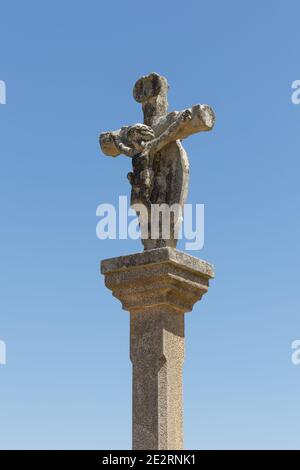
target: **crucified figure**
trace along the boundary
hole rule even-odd
[[[153,204],[166,204],[170,206],[177,203],[183,208],[187,196],[189,168],[187,155],[181,144],[182,140],[195,133],[211,130],[214,126],[215,118],[213,110],[207,105],[196,105],[181,111],[167,112],[168,105],[167,94],[169,86],[167,80],[155,73],[139,78],[134,87],[133,94],[136,101],[143,104],[144,124],[136,124],[132,126],[125,126],[117,130],[100,134],[100,145],[104,154],[115,157],[121,154],[131,157],[133,170],[127,175],[132,187],[131,196],[131,205],[142,204],[150,211]],[[175,232],[169,239],[160,238],[155,240],[147,239],[142,241],[146,250],[160,246],[176,246],[177,240]],[[151,227],[149,221],[149,232]]]

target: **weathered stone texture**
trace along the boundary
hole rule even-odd
[[[136,101],[142,104],[145,123],[125,126],[115,131],[100,134],[100,145],[104,154],[114,157],[123,154],[132,158],[132,171],[127,175],[131,185],[131,203],[139,217],[145,252],[104,260],[101,265],[101,271],[105,278],[105,283],[115,297],[121,301],[123,309],[130,311],[130,356],[133,368],[133,449],[176,450],[183,448],[182,368],[184,357],[184,314],[192,310],[195,303],[207,292],[210,279],[214,277],[213,267],[208,263],[176,250],[178,231],[182,218],[182,211],[188,192],[189,168],[188,158],[181,141],[193,134],[212,130],[216,118],[213,111],[208,105],[196,105],[181,111],[168,112],[167,94],[169,86],[167,80],[155,73],[139,78],[134,87],[133,94]],[[169,208],[177,206],[180,210],[173,213],[169,235],[163,229],[163,223],[159,222],[157,236],[153,237],[152,229],[154,225],[153,207],[162,205]]]
[[[180,141],[193,134],[214,129],[215,117],[213,110],[207,105],[196,105],[181,111],[168,112],[167,94],[169,86],[166,78],[152,72],[150,75],[141,77],[134,86],[133,95],[137,102],[142,104],[144,119],[144,124],[136,124],[132,126],[125,126],[115,131],[100,133],[100,145],[104,154],[115,157],[121,154],[132,157],[132,171],[127,174],[131,187],[131,204],[138,214],[140,223],[145,230],[142,240],[145,250],[165,246],[176,247],[179,227],[182,220],[182,210],[187,197],[189,177],[189,164],[187,155]],[[166,204],[170,207],[177,204],[180,209],[171,221],[170,232],[167,237],[161,229],[156,237],[151,237],[151,215],[154,205]],[[137,205],[142,205],[146,208],[146,212],[138,210]]]
[[[105,283],[115,297],[120,300],[124,309],[130,311],[130,356],[133,367],[133,449],[183,449],[183,440],[182,369],[184,357],[184,313],[192,310],[193,306],[208,290],[209,281],[214,275],[213,267],[208,263],[169,247],[165,247],[102,261],[101,270],[105,277]]]

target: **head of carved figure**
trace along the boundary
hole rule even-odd
[[[129,127],[127,131],[127,140],[129,145],[133,147],[138,151],[142,151],[144,147],[144,143],[148,142],[154,139],[155,135],[151,127],[144,124],[139,123]]]

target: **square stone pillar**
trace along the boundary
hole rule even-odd
[[[179,450],[183,448],[182,370],[184,357],[184,314],[192,310],[193,306],[208,290],[209,280],[214,277],[213,267],[206,262],[170,247],[165,247],[105,260],[101,264],[101,271],[105,278],[105,283],[115,297],[121,301],[123,309],[130,311],[130,356],[133,367],[133,421],[132,425],[133,439],[133,449],[158,450]]]

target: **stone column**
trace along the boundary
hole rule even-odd
[[[207,292],[210,278],[214,277],[213,267],[206,262],[170,247],[164,247],[102,261],[101,270],[105,277],[105,284],[121,302],[124,309],[130,312],[130,356],[133,367],[133,449],[158,450],[178,450],[183,448],[182,370],[184,357],[184,314],[192,309],[194,304]]]

